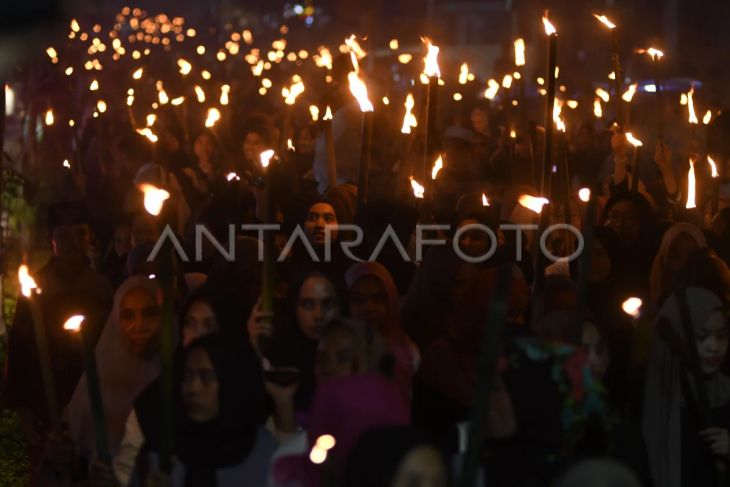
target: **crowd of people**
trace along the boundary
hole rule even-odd
[[[543,131],[520,127],[482,100],[440,116],[437,145],[444,166],[421,200],[410,193],[409,174],[422,178],[424,144],[421,132],[406,140],[389,132],[400,120],[376,119],[368,195],[358,203],[358,177],[361,149],[361,113],[346,84],[347,71],[336,69],[319,108],[331,107],[337,181],[332,180],[324,122],[297,122],[281,131],[282,113],[248,111],[244,99],[237,110],[245,116],[225,144],[215,129],[189,134],[177,116],[161,114],[155,126],[159,140],[154,144],[132,129],[124,113],[91,122],[86,135],[84,178],[62,174],[66,200],[50,204],[39,226],[46,229],[53,257],[35,274],[49,348],[62,424],[53,426],[43,386],[29,300],[21,297],[9,332],[2,405],[18,412],[28,449],[31,485],[154,486],[455,486],[467,461],[473,425],[485,421],[477,468],[479,486],[724,486],[730,462],[730,380],[727,375],[730,226],[728,124],[725,114],[715,120],[707,148],[668,137],[656,141],[653,157],[638,164],[624,131],[587,121],[563,136],[556,152],[556,172],[542,166]],[[79,337],[62,329],[66,318],[84,314],[86,336],[93,344],[111,460],[101,458]],[[553,231],[545,243],[556,262],[545,261],[537,232],[508,226],[539,222],[569,223],[582,232],[588,258],[567,259],[578,246],[576,234]],[[260,258],[261,234],[240,226],[279,222],[273,240],[277,256],[271,284]],[[690,145],[698,174],[697,209],[685,209],[687,183],[678,165]],[[170,193],[158,217],[146,212],[141,187],[147,183]],[[182,248],[171,248],[173,288],[164,290],[165,256],[157,244],[167,228]],[[172,392],[164,388],[162,335],[172,334]],[[521,195],[546,196],[542,215],[519,204]],[[486,338],[498,341],[495,370],[483,366]],[[718,182],[702,175],[707,155],[721,167]],[[426,237],[457,243],[417,249],[424,224]],[[279,156],[264,173],[259,155],[274,148]],[[163,294],[172,292],[173,317],[163,313]],[[271,310],[261,300],[265,285],[274,294]],[[577,197],[581,187],[592,190],[591,205]],[[639,311],[624,306],[631,297],[642,300]],[[357,225],[363,238],[352,245],[354,231],[344,225]],[[166,443],[172,444],[172,464],[165,468]],[[484,382],[489,384],[485,403],[476,392]]]

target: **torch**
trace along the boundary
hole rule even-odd
[[[331,109],[329,105],[327,105],[323,121],[327,154],[329,187],[332,188],[337,185],[337,174],[336,157],[333,133],[332,121],[333,117]]]
[[[539,250],[539,241],[542,234],[549,225],[551,213],[550,202],[547,198],[531,196],[532,195],[524,194],[518,198],[518,203],[522,206],[532,211],[539,218],[538,233],[537,239],[534,239],[533,244],[537,242],[536,250]],[[535,292],[541,292],[544,285],[544,276],[546,265],[546,257],[543,252],[537,251],[537,261],[535,279]]]
[[[162,300],[161,321],[162,332],[160,338],[161,370],[161,391],[160,410],[161,414],[160,441],[160,467],[163,472],[169,473],[172,467],[173,403],[173,312],[174,290],[173,267],[171,249],[169,245],[165,245],[160,251],[160,280],[163,296]],[[144,196],[144,206],[147,212],[154,217],[158,217],[162,212],[165,202],[171,197],[169,192],[154,185],[147,183],[137,186]]]
[[[348,74],[349,87],[351,92],[358,102],[362,113],[362,127],[361,148],[358,183],[358,208],[367,203],[368,182],[372,153],[373,113],[374,108],[368,97],[367,87],[364,82],[354,70]]]
[[[41,292],[26,265],[21,265],[17,272],[22,294],[28,301],[31,312],[33,328],[46,401],[51,430],[57,431],[60,426],[60,418],[58,402],[54,377],[52,371],[45,324],[42,310],[38,298]]]
[[[555,28],[545,15],[542,19],[544,25],[545,31],[548,36],[549,46],[548,44],[547,81],[547,90],[545,116],[545,141],[543,159],[543,164],[541,177],[540,192],[544,194],[546,171],[550,170],[552,163],[553,125],[552,113],[554,108],[555,100],[556,79],[557,57],[557,32]]]
[[[711,215],[714,216],[718,212],[719,202],[719,184],[720,182],[718,169],[716,164],[714,160],[708,154],[707,161],[711,168],[711,177],[713,182],[712,187],[712,192]]]
[[[631,132],[626,132],[626,136],[627,140],[634,148],[633,153],[632,174],[631,191],[635,193],[639,193],[639,187],[640,175],[639,166],[638,149],[644,145],[639,139],[635,138]]]
[[[273,302],[275,275],[275,267],[274,236],[272,232],[265,232],[263,236],[264,254],[262,273],[261,307],[263,312],[270,314],[273,310]],[[265,173],[264,180],[263,206],[262,219],[267,224],[273,220],[273,195],[271,185],[271,170],[270,165],[271,161],[274,156],[274,151],[270,149],[260,153],[260,161],[262,169]],[[263,353],[266,347],[265,345],[260,345],[260,349]]]
[[[428,80],[426,102],[426,114],[425,133],[423,163],[423,179],[427,178],[428,165],[435,148],[437,114],[438,106],[438,86],[440,78],[440,69],[438,63],[438,59],[439,47],[433,44],[430,39],[422,36],[421,40],[427,47],[427,54],[424,60],[424,69],[423,74]]]
[[[67,319],[63,326],[64,329],[73,333],[79,333],[82,344],[82,348],[87,386],[91,410],[95,429],[97,456],[101,462],[111,467],[111,456],[109,450],[107,431],[102,398],[99,382],[98,372],[94,348],[83,325],[86,316],[80,315],[74,315]]]
[[[526,62],[525,51],[525,44],[524,39],[519,38],[514,41],[515,59],[514,63],[518,74],[519,72],[519,89],[520,117],[522,129],[523,131],[526,126],[526,119],[527,113],[525,89],[525,66]]]
[[[621,102],[620,96],[622,92],[621,84],[623,76],[620,60],[619,42],[617,29],[615,24],[610,21],[605,15],[600,15],[594,14],[594,17],[598,20],[611,31],[611,41],[612,63],[614,75],[613,79],[614,83],[614,91],[616,115],[616,123],[621,129],[624,125],[623,108]]]
[[[662,95],[662,87],[659,60],[665,55],[662,51],[653,47],[648,47],[650,48],[637,50],[640,53],[646,53],[651,57],[654,74],[655,83],[655,94],[657,110],[657,132],[659,141],[663,140],[664,122]]]

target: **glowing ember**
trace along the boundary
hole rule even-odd
[[[643,146],[643,142],[633,136],[631,132],[626,132],[625,136],[630,144],[631,143],[634,147],[639,147]]]
[[[260,162],[263,168],[267,168],[269,166],[270,162],[274,155],[274,150],[269,149],[260,153]]]
[[[85,315],[73,315],[64,322],[63,329],[68,331],[75,332],[80,332],[82,323],[85,319]]]
[[[214,107],[208,110],[206,119],[205,123],[205,127],[212,128],[221,117],[220,111]]]
[[[425,188],[420,184],[411,176],[409,177],[413,193],[415,197],[415,198],[420,199],[424,198],[425,190]]]
[[[542,197],[536,197],[524,194],[519,197],[518,201],[520,205],[538,214],[542,212],[543,206],[549,203],[549,199]]]
[[[611,22],[605,15],[601,15],[593,14],[595,18],[605,25],[607,28],[612,29],[616,28],[616,25]]]
[[[19,267],[18,272],[18,277],[21,288],[21,291],[24,296],[29,298],[31,295],[33,289],[37,289],[37,285],[34,279],[30,276],[28,266],[24,264]]]
[[[525,51],[525,44],[524,39],[519,38],[514,41],[515,59],[515,66],[523,66],[526,64]]]
[[[707,159],[709,166],[710,164],[711,170],[711,176],[713,179],[719,177],[719,173],[715,161],[708,154]]]
[[[643,303],[641,299],[637,297],[631,297],[622,302],[622,310],[627,314],[637,319],[640,315],[640,310]]]
[[[410,93],[408,93],[404,105],[406,109],[401,130],[401,133],[406,134],[411,134],[411,129],[417,127],[417,121],[415,116],[412,111],[415,104],[413,95]]]
[[[591,190],[588,188],[581,188],[578,192],[578,196],[581,201],[586,203],[589,202],[591,194]]]
[[[441,155],[439,155],[432,168],[431,174],[431,178],[434,180],[436,179],[439,172],[443,167],[443,160]]]
[[[161,212],[165,201],[170,198],[170,193],[151,184],[144,183],[139,185],[139,189],[144,193],[144,206],[147,212],[154,216],[158,216]]]
[[[687,200],[685,208],[688,209],[692,209],[696,208],[696,183],[694,165],[694,161],[690,158],[690,168],[688,172],[688,183]]]
[[[490,206],[486,195],[485,193],[482,193],[482,206]]]
[[[423,73],[428,77],[435,77],[440,78],[440,69],[438,63],[438,59],[439,47],[433,44],[431,40],[426,37],[422,37],[421,40],[427,47],[427,54],[424,59],[424,68]]]

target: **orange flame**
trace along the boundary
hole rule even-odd
[[[485,193],[482,193],[482,206],[490,206],[486,195]]]
[[[525,44],[524,39],[519,38],[514,41],[515,57],[515,66],[523,66],[526,64],[525,51]]]
[[[709,166],[710,164],[711,170],[711,176],[713,179],[719,177],[719,173],[715,162],[708,154],[707,159]]]
[[[270,149],[261,152],[260,157],[260,162],[263,168],[268,168],[270,162],[274,155],[274,150]]]
[[[467,83],[469,75],[469,70],[468,65],[466,62],[461,64],[460,69],[458,80],[458,84],[464,85]]]
[[[349,87],[350,91],[357,101],[362,112],[370,112],[374,111],[373,105],[368,98],[368,94],[367,87],[363,80],[360,78],[356,72],[352,71],[348,73]]]
[[[418,199],[420,199],[424,198],[425,188],[420,184],[411,176],[409,178],[414,196]]]
[[[199,103],[201,103],[205,102],[206,96],[205,98],[205,93],[201,87],[197,85],[195,85],[194,90],[198,99]]]
[[[170,193],[151,184],[145,183],[139,185],[139,189],[144,193],[144,206],[147,212],[154,216],[159,215],[163,207],[165,201],[170,198]]]
[[[581,188],[578,192],[578,196],[581,201],[586,203],[589,202],[591,195],[591,190],[588,188]]]
[[[53,111],[52,109],[48,109],[45,115],[45,125],[50,126],[54,124],[54,116]]]
[[[695,112],[693,96],[694,94],[694,86],[692,86],[690,90],[687,94],[688,118],[690,124],[698,124],[699,122]]]
[[[653,47],[648,47],[650,48],[642,49],[637,49],[636,52],[640,54],[645,54],[649,55],[652,59],[654,61],[661,59],[664,55],[663,51]]]
[[[137,133],[144,136],[145,137],[149,140],[154,143],[158,141],[158,137],[157,136],[149,127],[146,127],[142,129],[136,129]]]
[[[205,127],[212,128],[221,117],[220,111],[216,108],[210,108],[207,113],[207,117],[205,123]]]
[[[19,282],[21,286],[21,291],[24,296],[28,298],[31,297],[32,290],[38,288],[38,287],[35,281],[29,273],[29,270],[27,265],[24,264],[19,267],[18,272],[18,276]]]
[[[192,65],[186,60],[184,59],[180,59],[176,62],[179,68],[179,72],[184,76],[190,73],[192,69]]]
[[[494,79],[490,79],[487,84],[488,86],[484,94],[485,98],[492,100],[496,97],[496,95],[500,88],[500,84]]]
[[[286,105],[294,105],[297,97],[305,91],[305,86],[301,78],[296,74],[293,79],[293,84],[289,87],[282,87],[282,96],[284,97]]]
[[[640,310],[643,303],[641,299],[637,297],[631,297],[622,302],[622,310],[627,314],[634,318],[638,318],[640,314]]]
[[[432,43],[432,41],[427,37],[421,37],[422,42],[427,46],[427,54],[424,58],[424,67],[423,74],[428,77],[434,77],[441,78],[440,69],[438,63],[438,55],[440,48]]]
[[[616,25],[614,24],[604,15],[593,14],[595,18],[611,30],[616,28]]]
[[[319,108],[315,105],[310,105],[309,108],[310,115],[312,119],[312,121],[318,121],[319,117]]]
[[[519,197],[518,201],[520,205],[538,214],[542,212],[544,205],[549,203],[549,199],[542,197],[536,197],[524,194]]]
[[[401,130],[401,133],[406,134],[411,134],[411,129],[417,127],[417,121],[415,115],[411,112],[415,104],[413,95],[410,93],[408,93],[404,105],[406,109]]]
[[[332,112],[329,105],[327,105],[323,119],[325,121],[332,120],[333,118]]]
[[[688,191],[687,196],[686,209],[692,209],[696,208],[696,183],[694,165],[694,161],[690,158],[690,168],[688,174]]]
[[[634,137],[632,133],[630,132],[626,132],[625,135],[629,143],[630,143],[635,147],[639,147],[643,146],[643,145],[642,141]]]
[[[63,329],[68,331],[75,332],[80,332],[82,324],[85,319],[85,315],[73,315],[64,322]]]
[[[443,160],[441,155],[439,155],[432,168],[431,174],[431,178],[434,180],[436,179],[439,172],[443,167]]]
[[[547,11],[542,18],[543,25],[544,23],[545,33],[549,36],[558,34],[557,33],[557,31],[553,24],[548,20],[547,15]]]
[[[702,121],[704,125],[708,125],[711,121],[712,117],[712,111],[708,109],[703,117]]]
[[[604,103],[608,103],[610,100],[610,96],[608,92],[602,88],[598,87],[600,88],[596,88],[595,93]]]
[[[630,85],[625,93],[623,93],[622,98],[626,103],[631,102],[637,90],[638,84],[635,83]]]

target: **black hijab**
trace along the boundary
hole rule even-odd
[[[201,349],[205,351],[214,367],[219,385],[219,412],[216,418],[203,424],[190,421],[183,413],[178,416],[175,441],[175,452],[186,467],[185,486],[216,486],[216,470],[241,463],[253,450],[259,425],[263,424],[267,415],[266,397],[261,367],[255,353],[250,347],[242,334],[218,333],[203,337],[192,343],[184,353],[183,360],[187,358],[193,350]],[[180,376],[177,382],[179,388],[182,381]]]

